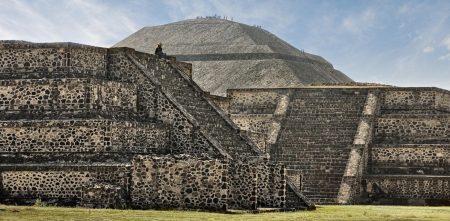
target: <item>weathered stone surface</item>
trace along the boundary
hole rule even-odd
[[[153,53],[158,42],[162,42],[165,52],[178,58],[176,60],[191,62],[193,66],[193,80],[204,90],[216,95],[225,95],[226,89],[235,88],[297,87],[312,83],[323,82],[351,82],[352,80],[339,71],[334,69],[332,65],[319,56],[303,52],[295,48],[264,29],[226,20],[213,18],[195,19],[182,21],[164,25],[144,28],[117,43],[114,47],[130,47],[143,52]]]
[[[336,85],[322,85],[299,88],[279,89],[229,89],[226,98],[212,97],[220,107],[225,108],[231,119],[255,141],[259,148],[270,154],[272,160],[285,163],[288,176],[294,185],[315,202],[329,204],[338,203],[345,204],[363,202],[410,204],[421,204],[438,205],[449,204],[446,188],[449,171],[450,155],[448,151],[450,110],[448,105],[450,92],[436,88],[403,88],[356,84],[352,85],[347,84],[342,86]]]
[[[296,208],[315,208],[308,197],[319,203],[397,203],[439,205],[450,204],[448,188],[450,157],[449,147],[450,92],[436,88],[401,88],[367,84],[321,85],[297,88],[257,89],[234,89],[227,92],[228,97],[217,97],[204,92],[192,79],[190,65],[172,60],[161,60],[151,55],[124,48],[105,49],[68,43],[36,44],[21,42],[1,42],[0,47],[0,132],[0,202],[28,203],[39,198],[63,204],[96,207],[172,208],[221,210],[226,209],[255,209],[259,207]]]
[[[219,160],[200,160],[187,157],[177,159],[172,157],[158,157],[138,156],[133,161],[132,183],[131,187],[133,190],[131,194],[131,199],[134,207],[143,208],[200,208],[216,210],[227,209],[228,191],[228,177],[227,164]]]
[[[425,205],[429,204],[434,205],[448,205],[450,200],[450,176],[408,176],[398,175],[380,176],[375,175],[365,177],[367,184],[365,191],[371,195],[375,199],[381,199],[386,201],[391,204],[399,204],[403,200],[422,200],[423,202],[418,205]]]
[[[46,199],[64,199],[68,200],[81,199],[84,193],[84,188],[96,183],[106,182],[110,184],[122,186],[126,185],[127,179],[127,166],[113,165],[109,166],[103,165],[93,165],[89,166],[73,165],[64,165],[48,166],[42,165],[40,166],[26,166],[22,167],[18,166],[9,168],[7,167],[2,167],[2,188],[3,192],[2,201],[8,198],[13,198],[18,200],[25,199],[35,199],[39,198]]]
[[[206,95],[189,77],[190,65],[173,61],[160,60],[153,56],[124,48],[107,49],[68,43],[40,44],[9,41],[0,43],[0,202],[13,203],[31,203],[38,199],[62,205],[75,205],[100,208],[162,208],[223,210],[228,208],[243,209],[255,209],[259,207],[286,208],[286,181],[284,165],[269,162],[252,141],[239,132],[238,128]],[[291,208],[311,208],[311,203],[305,203],[302,194],[293,198],[298,204],[289,204]],[[247,186],[250,180],[254,185]]]
[[[231,119],[237,123],[242,129],[265,135],[258,144],[265,144],[269,146],[259,146],[269,152],[272,160],[284,163],[289,171],[288,175],[294,180],[298,188],[307,196],[320,203],[332,203],[336,201],[337,194],[359,121],[363,108],[367,92],[362,92],[355,89],[337,89],[307,88],[299,89],[254,89],[230,90],[228,94],[230,98],[229,110]]]

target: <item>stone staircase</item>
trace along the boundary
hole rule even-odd
[[[117,201],[130,205],[129,199],[123,197],[129,196],[131,163],[137,155],[191,154],[193,156],[225,158],[226,154],[208,140],[208,135],[195,129],[196,122],[189,119],[189,114],[178,109],[171,97],[161,92],[154,83],[140,72],[135,66],[123,59],[125,54],[132,52],[125,49],[113,50],[69,43],[37,44],[23,42],[3,43],[0,46],[0,182],[0,201],[7,202],[29,203],[39,198],[56,202],[60,205],[88,205],[83,201],[95,200],[97,205],[109,207],[108,201]],[[191,148],[174,148],[173,139],[174,135]],[[89,199],[93,190],[98,199]],[[157,116],[172,119],[167,121],[159,120]],[[176,131],[173,130],[180,127],[192,129]]]
[[[253,142],[248,137],[241,133],[239,128],[235,125],[223,111],[218,108],[215,104],[196,83],[192,81],[186,73],[173,63],[159,60],[154,57],[138,53],[134,53],[129,58],[138,66],[145,69],[144,74],[152,78],[161,85],[161,89],[172,96],[181,107],[197,122],[200,129],[206,131],[215,142],[235,160],[258,158],[266,157]],[[286,185],[287,191],[289,195],[289,199],[286,203],[286,208],[307,209],[315,209],[314,203],[307,198],[297,189],[290,185]],[[291,181],[286,176],[287,182]],[[158,70],[157,74],[154,70]]]
[[[142,64],[147,70],[146,74],[157,80],[161,85],[161,89],[173,96],[177,103],[183,108],[199,123],[199,127],[208,132],[211,137],[215,139],[221,147],[233,157],[238,159],[253,156],[263,155],[253,142],[245,136],[241,135],[239,129],[205,94],[188,76],[175,66],[168,62],[158,60],[154,57],[136,53],[131,59]],[[158,74],[153,70],[159,70]]]
[[[370,149],[370,153],[368,173],[365,177],[367,184],[366,190],[373,201],[380,203],[399,204],[434,205],[450,205],[450,168],[449,164],[450,142],[450,104],[449,106],[450,92],[435,88],[403,88],[383,92],[380,113],[375,122],[373,143]]]
[[[319,89],[306,89],[295,91],[291,96],[291,100],[285,116],[281,124],[280,134],[276,144],[276,148],[271,148],[272,152],[271,155],[274,160],[286,164],[287,169],[300,173],[302,182],[300,189],[302,193],[313,201],[319,204],[331,204],[336,203],[336,200],[345,167],[349,156],[350,148],[354,138],[367,94],[358,90],[334,89],[329,90]]]
[[[259,207],[274,207],[286,209],[311,209],[315,207],[299,192],[286,186],[284,165],[269,162],[248,138],[240,134],[240,130],[226,117],[180,69],[174,61],[166,62],[151,55],[141,54],[129,48],[119,48],[107,49],[69,43],[37,44],[24,42],[11,44],[0,41],[0,202],[29,204],[38,199],[69,206],[154,208],[241,209],[255,209]],[[162,177],[163,172],[172,173],[169,178]],[[286,191],[289,191],[289,201],[286,201]],[[154,166],[145,167],[154,162],[159,162]],[[151,183],[155,189],[148,191]]]

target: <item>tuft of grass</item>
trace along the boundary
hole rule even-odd
[[[254,214],[245,212],[230,214],[193,211],[171,211],[149,210],[123,210],[101,209],[69,208],[47,206],[43,207],[33,206],[34,207],[0,205],[0,221],[37,221],[62,220],[79,221],[83,220],[108,221],[132,221],[155,220],[160,221],[177,220],[186,220],[190,221],[197,220],[231,221],[235,220],[256,221],[274,220],[279,221],[295,221],[299,220],[310,221],[323,221],[327,220],[344,221],[354,221],[358,220],[371,221],[377,221],[386,220],[390,221],[399,220],[450,221],[450,207],[381,206],[319,206],[316,211],[279,212]]]

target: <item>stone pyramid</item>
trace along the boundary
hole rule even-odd
[[[114,45],[114,47],[130,47],[142,52],[153,53],[157,43],[162,42],[164,51],[168,54],[176,57],[180,61],[186,61],[193,64],[193,80],[204,90],[216,95],[225,95],[227,88],[260,88],[293,87],[303,86],[307,84],[329,82],[333,83],[352,82],[350,78],[341,72],[333,68],[331,64],[321,57],[301,51],[269,32],[261,28],[227,20],[215,18],[201,18],[182,21],[154,27],[145,27]]]

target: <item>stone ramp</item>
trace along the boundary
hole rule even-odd
[[[271,148],[271,155],[275,161],[283,162],[292,173],[301,175],[301,184],[300,189],[302,193],[316,203],[322,203],[326,204],[335,203],[346,164],[360,118],[367,94],[357,90],[348,90],[342,89],[334,90],[312,89],[297,90],[292,94],[286,115],[282,121],[279,136],[275,148]]]

